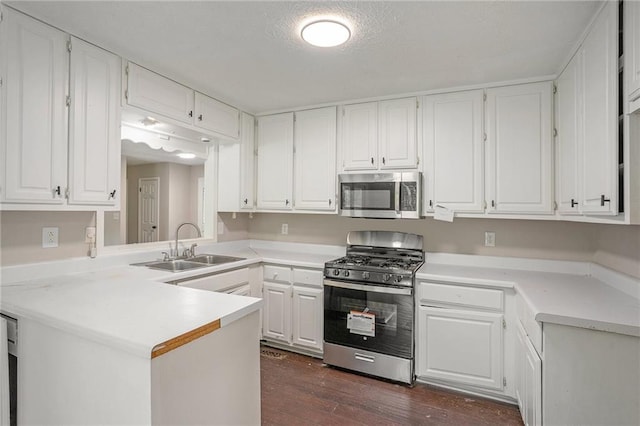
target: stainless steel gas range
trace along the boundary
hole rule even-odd
[[[346,256],[325,263],[324,272],[324,363],[331,365],[410,384],[414,381],[414,285],[416,271],[424,264],[423,236],[413,234],[379,231],[357,231],[348,233]]]

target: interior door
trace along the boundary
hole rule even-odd
[[[158,228],[159,222],[159,189],[160,181],[159,177],[153,177],[151,178],[139,178],[139,185],[138,210],[138,242],[142,243],[149,242],[154,242],[158,241],[159,232]]]

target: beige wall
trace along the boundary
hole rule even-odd
[[[21,211],[11,212],[0,212],[0,265],[5,266],[17,264],[56,260],[77,257],[88,256],[89,245],[85,242],[85,227],[90,226],[95,226],[95,212],[29,212]],[[55,248],[42,248],[42,227],[59,227],[59,246]]]
[[[248,238],[256,239],[344,245],[347,231],[354,230],[383,230],[418,233],[425,237],[425,251],[451,253],[587,261],[592,261],[627,274],[640,278],[640,225],[608,225],[553,221],[506,220],[492,219],[457,219],[452,223],[436,221],[430,218],[419,220],[370,220],[345,218],[332,215],[272,214],[261,213],[248,220]],[[484,247],[484,231],[496,232],[496,247]],[[280,235],[282,223],[288,223],[288,235]],[[226,224],[231,220],[223,217]]]
[[[222,242],[227,241],[231,241],[247,239],[249,238],[249,220],[249,214],[241,213],[237,213],[235,219],[232,213],[218,213],[218,227],[222,226],[223,230],[222,234],[218,233],[218,241]]]

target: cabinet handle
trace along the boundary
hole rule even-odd
[[[605,198],[605,195],[601,195],[600,200],[600,205],[603,206],[605,205],[605,202],[610,202],[610,199]]]
[[[573,199],[571,199],[571,208],[575,207],[575,206],[579,204]]]
[[[109,199],[115,199],[116,190],[114,189],[109,195]]]
[[[495,207],[495,200],[492,200],[491,203],[491,207]]]
[[[193,111],[189,111],[188,115],[190,116],[188,117],[193,117]]]
[[[203,120],[203,116],[201,113],[198,117],[198,120],[201,121]]]
[[[54,188],[53,191],[54,196],[56,195],[60,196],[61,194],[61,188],[62,187],[58,186]]]
[[[332,204],[332,200],[330,199],[328,199],[329,206],[333,205]]]
[[[244,200],[244,204],[247,205],[248,204],[248,200],[246,197]]]
[[[374,159],[375,158],[371,157],[371,162],[372,166],[374,163]]]
[[[385,157],[382,157],[382,162],[384,166],[386,164],[386,160]]]
[[[433,207],[433,201],[431,200],[429,200],[429,207]]]
[[[287,205],[289,205],[289,201],[287,198],[285,201],[285,205],[289,206]]]

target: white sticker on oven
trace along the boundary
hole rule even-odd
[[[347,327],[351,333],[356,334],[367,336],[375,336],[375,315],[371,313],[356,311],[352,310],[347,316]]]

